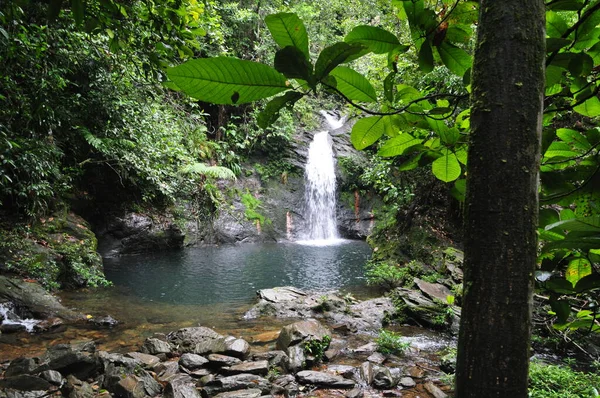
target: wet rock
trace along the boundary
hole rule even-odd
[[[348,398],[362,398],[364,397],[364,393],[362,389],[360,388],[353,388],[353,389],[347,392],[346,391],[345,397]]]
[[[209,360],[199,355],[191,353],[185,353],[180,357],[179,361],[179,365],[189,370],[195,370],[207,364]]]
[[[51,384],[60,387],[63,383],[64,380],[61,374],[57,371],[52,370],[48,370],[41,373],[40,376]]]
[[[166,342],[156,338],[147,338],[144,343],[141,349],[142,353],[153,355],[166,354],[171,354],[171,346]]]
[[[273,382],[273,393],[276,394],[288,396],[292,396],[293,397],[297,395],[299,391],[299,387],[294,376],[287,374],[289,375],[282,375],[277,377]]]
[[[31,375],[19,375],[5,378],[0,380],[0,387],[6,389],[12,389],[26,391],[32,391],[47,390],[51,388],[53,385],[46,380],[40,377]]]
[[[187,371],[187,372],[191,377],[196,378],[202,378],[211,374],[211,372],[209,369],[202,368],[192,371]]]
[[[446,398],[449,396],[445,393],[438,387],[433,383],[431,382],[426,382],[424,385],[425,389],[435,398]]]
[[[352,380],[346,379],[340,376],[329,374],[324,372],[312,371],[307,370],[296,373],[296,379],[302,384],[309,384],[329,388],[352,388],[355,386],[355,382]]]
[[[367,359],[369,362],[380,365],[384,363],[386,359],[386,356],[378,352],[374,352],[374,353],[370,355]]]
[[[458,331],[460,311],[459,307],[453,308],[454,316],[448,318],[447,307],[443,304],[439,304],[427,297],[419,291],[402,288],[397,288],[396,291],[406,305],[407,316],[415,318],[419,322],[437,328],[450,326],[453,333]]]
[[[219,367],[236,365],[241,363],[241,360],[237,358],[219,354],[211,354],[208,356],[208,360],[210,363],[210,365]]]
[[[67,320],[72,320],[83,319],[82,315],[74,312],[64,307],[60,302],[37,283],[26,282],[19,278],[11,278],[0,274],[0,300],[13,302],[19,308],[24,309],[37,319],[41,319],[57,317]]]
[[[33,327],[34,332],[43,332],[47,331],[52,330],[56,331],[59,328],[64,325],[64,321],[60,318],[56,317],[50,317],[52,318],[45,319],[41,321]]]
[[[276,303],[291,301],[306,297],[308,294],[302,290],[287,286],[285,287],[277,287],[270,289],[263,289],[258,291],[257,295],[260,299],[265,300],[269,302]]]
[[[362,363],[359,369],[359,373],[360,377],[367,385],[371,385],[373,381],[374,374],[373,370],[373,366],[371,362],[366,362]]]
[[[163,394],[163,398],[200,398],[201,396],[199,392],[196,388],[194,383],[186,382],[179,380],[174,380],[166,384]]]
[[[136,360],[140,362],[143,366],[143,367],[147,369],[151,369],[159,363],[160,363],[160,359],[156,356],[155,355],[147,354],[136,352],[131,352],[126,354],[126,356]]]
[[[289,357],[285,352],[280,350],[270,351],[262,353],[256,353],[251,357],[255,360],[268,360],[269,367],[274,367],[287,368],[289,361]]]
[[[151,375],[143,371],[138,373],[140,375],[132,374],[128,375],[121,379],[116,385],[113,391],[112,391],[115,395],[126,398],[143,398],[147,396],[156,396],[161,392],[162,388]]]
[[[50,348],[40,359],[40,365],[37,371],[51,370],[55,370],[64,375],[72,375],[79,379],[85,379],[93,376],[100,371],[100,362],[94,353],[95,347],[93,342],[84,342],[78,345],[59,344]]]
[[[287,370],[292,373],[295,373],[303,369],[306,365],[306,356],[304,350],[304,348],[299,345],[294,345],[296,346],[289,347],[287,351],[289,359],[287,365]]]
[[[211,381],[206,384],[202,394],[205,392],[210,396],[219,393],[247,389],[260,389],[262,393],[268,393],[271,388],[271,384],[265,379],[257,375],[245,374],[238,374],[240,375],[229,376],[216,379]]]
[[[262,360],[260,361],[248,362],[244,362],[230,367],[226,369],[224,369],[224,373],[228,375],[232,375],[246,373],[250,374],[263,375],[263,376],[267,374],[269,370],[269,364],[267,360]]]
[[[225,337],[211,329],[206,327],[191,327],[189,328],[184,328],[168,335],[168,341],[175,347],[178,352],[183,353],[189,352],[201,355],[213,353],[221,353],[227,351],[227,346],[225,342]]]
[[[259,398],[263,395],[260,389],[246,389],[248,390],[235,391],[220,393],[214,396],[214,398]]]
[[[245,359],[248,355],[250,351],[250,346],[248,342],[243,339],[237,339],[231,336],[230,336],[225,339],[225,349],[223,352],[223,354],[235,357],[241,359]]]
[[[308,319],[285,326],[282,330],[277,341],[277,348],[284,350],[293,345],[296,345],[304,341],[311,340],[315,340],[322,341],[325,336],[329,336],[331,334],[329,330],[323,326],[320,322],[315,319]]]
[[[346,324],[348,329],[354,331],[376,331],[382,328],[384,319],[395,312],[394,306],[390,299],[386,297],[381,297],[360,302],[349,306],[347,310],[339,312],[328,313],[327,316],[330,321],[339,324]]]
[[[407,388],[411,388],[416,386],[416,382],[410,377],[402,377],[399,382],[400,385]]]
[[[154,367],[154,371],[157,375],[157,380],[161,382],[167,382],[176,378],[180,375],[178,362],[172,361],[161,363]]]
[[[15,324],[4,324],[0,325],[0,332],[7,334],[14,333],[23,332],[27,330],[25,325],[17,323],[13,323]]]
[[[329,365],[326,370],[327,372],[342,376],[342,377],[350,379],[354,379],[356,376],[356,368],[352,366],[346,365]]]
[[[33,372],[39,367],[38,363],[35,359],[31,358],[26,358],[22,357],[16,359],[12,361],[6,370],[5,377],[9,377],[18,375],[35,373]]]
[[[394,379],[389,369],[385,367],[381,366],[373,366],[373,379],[372,384],[374,388],[381,389],[388,389],[394,387],[396,384]]]
[[[118,325],[120,321],[118,321],[111,316],[109,315],[108,315],[103,317],[93,318],[90,319],[90,323],[100,327],[106,327],[110,328]]]
[[[62,395],[69,398],[92,398],[96,396],[92,387],[89,383],[82,381],[71,375],[66,377],[66,383],[61,391]]]

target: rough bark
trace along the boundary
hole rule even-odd
[[[465,234],[465,289],[457,359],[456,398],[492,397],[527,398],[527,385],[533,278],[536,260],[539,158],[544,77],[545,37],[545,13],[543,0],[481,0],[478,39],[473,70],[471,132],[468,165]]]

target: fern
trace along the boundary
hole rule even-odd
[[[209,166],[203,163],[193,163],[182,168],[182,172],[188,174],[192,173],[214,178],[221,179],[236,180],[236,176],[232,170],[226,167],[218,166]]]

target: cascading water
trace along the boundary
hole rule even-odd
[[[305,172],[305,207],[306,231],[303,238],[308,241],[316,241],[325,243],[339,240],[336,218],[336,191],[335,160],[332,145],[332,140],[327,130],[315,134],[312,142],[309,147],[308,156]],[[329,113],[322,112],[329,124],[330,128],[335,129],[343,126],[343,120],[334,119]]]

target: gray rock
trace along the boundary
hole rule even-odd
[[[12,323],[8,324],[1,324],[0,327],[0,332],[6,334],[17,333],[26,331],[27,329],[25,325],[17,323]]]
[[[248,342],[243,339],[237,339],[231,336],[225,339],[225,350],[222,352],[226,355],[232,356],[241,359],[245,359],[248,355],[250,351],[250,346]]]
[[[50,389],[53,385],[46,380],[40,377],[31,375],[24,375],[19,375],[0,379],[0,387],[6,389],[12,389],[26,391],[33,391],[46,390]]]
[[[241,360],[237,358],[219,354],[210,354],[209,356],[208,354],[208,359],[211,365],[220,367],[227,366],[231,366],[236,365],[241,363]]]
[[[196,388],[194,383],[184,382],[175,380],[166,384],[163,394],[163,398],[199,398],[202,396]]]
[[[374,373],[373,364],[370,362],[365,362],[363,363],[362,363],[359,369],[359,373],[360,377],[367,385],[371,385],[373,381]]]
[[[102,327],[106,327],[111,328],[118,325],[119,321],[115,319],[112,316],[108,315],[107,316],[101,317],[96,318],[96,317],[90,319],[89,322],[97,326]]]
[[[18,358],[12,361],[6,370],[5,377],[8,377],[25,374],[29,374],[33,373],[39,366],[38,362],[32,358],[25,358],[21,357],[23,358]]]
[[[370,362],[380,365],[384,363],[386,359],[386,356],[378,352],[374,352],[374,353],[370,355],[367,359]]]
[[[425,389],[435,398],[447,398],[448,396],[447,394],[443,392],[443,391],[430,381],[424,384]]]
[[[287,370],[292,373],[295,373],[303,369],[306,365],[306,356],[303,347],[299,345],[295,345],[288,348],[287,352],[289,359],[287,365]]]
[[[98,358],[93,352],[96,347],[88,342],[77,345],[60,344],[52,347],[40,358],[39,368],[35,371],[38,372],[49,370],[55,370],[64,375],[72,375],[79,379],[86,379],[93,376],[99,372],[101,363]]]
[[[204,390],[210,395],[218,393],[246,389],[260,389],[264,393],[269,393],[272,385],[265,379],[257,375],[245,374],[224,377],[213,380],[207,383]]]
[[[167,382],[179,377],[180,373],[179,372],[179,366],[178,362],[172,361],[161,363],[152,368],[157,375],[157,380],[163,383]]]
[[[160,385],[151,375],[144,371],[143,371],[138,374],[140,375],[132,374],[127,375],[117,383],[113,392],[117,396],[128,398],[143,398],[147,396],[154,396],[159,394],[162,389]]]
[[[273,389],[272,393],[282,395],[295,397],[299,391],[299,387],[297,381],[293,375],[288,374],[279,376],[273,380]]]
[[[281,332],[277,340],[277,348],[284,350],[293,345],[296,345],[307,340],[317,340],[322,341],[326,335],[331,335],[331,332],[318,321],[315,319],[309,319],[301,321],[283,327]]]
[[[125,355],[127,356],[138,361],[142,364],[144,368],[149,369],[153,368],[155,366],[159,363],[160,363],[160,359],[157,356],[149,354],[146,354],[138,352],[130,352]]]
[[[280,350],[270,351],[262,353],[257,353],[252,356],[254,360],[268,360],[269,364],[269,367],[274,367],[287,368],[289,363],[289,357],[285,352]]]
[[[307,296],[307,293],[303,291],[289,286],[284,287],[277,287],[270,289],[262,289],[257,292],[259,299],[265,300],[274,303],[279,303],[283,302],[296,300]]]
[[[141,349],[142,353],[153,355],[162,354],[171,354],[171,346],[166,342],[156,338],[147,338],[144,343]]]
[[[248,390],[233,391],[220,393],[214,396],[214,398],[259,398],[263,395],[260,389],[246,389]]]
[[[361,346],[354,349],[352,350],[356,353],[374,353],[377,348],[377,344],[373,342],[371,342]]]
[[[394,387],[396,384],[394,379],[389,369],[383,366],[373,366],[373,379],[372,384],[374,388],[381,389],[388,389]]]
[[[302,384],[309,384],[329,388],[352,388],[355,386],[355,382],[352,380],[346,379],[340,376],[330,374],[323,372],[313,371],[307,370],[296,373],[296,379]]]
[[[402,377],[399,382],[400,385],[407,388],[411,388],[416,386],[416,382],[410,377]]]
[[[191,377],[196,378],[202,378],[211,374],[211,372],[209,369],[201,368],[193,371],[189,371],[187,372]]]
[[[48,396],[46,391],[28,391],[12,390],[8,390],[4,391],[0,390],[0,397],[5,398],[43,398]],[[6,395],[1,395],[4,393]]]
[[[363,390],[360,388],[353,388],[353,389],[347,392],[346,391],[345,397],[348,398],[363,398],[364,394]]]
[[[417,286],[425,295],[434,300],[438,300],[443,303],[447,303],[447,297],[454,294],[445,286],[438,283],[430,283],[422,280],[418,278],[414,278],[414,281]]]
[[[352,366],[346,365],[341,365],[337,364],[335,365],[329,365],[326,370],[327,372],[342,376],[342,377],[350,379],[354,379],[356,376],[356,368]]]
[[[227,347],[225,341],[225,337],[211,329],[206,327],[192,327],[181,329],[168,335],[169,343],[173,345],[176,351],[183,353],[189,352],[201,355],[213,353],[221,353],[226,351]]]
[[[199,355],[191,353],[185,353],[180,357],[179,361],[179,365],[189,370],[195,370],[207,364],[209,360]]]
[[[64,380],[62,376],[58,371],[52,370],[48,370],[41,373],[40,376],[41,377],[50,383],[54,385],[59,387],[63,384]]]
[[[234,365],[224,370],[224,374],[232,375],[246,373],[250,374],[263,375],[263,376],[267,374],[269,370],[269,362],[266,360],[260,360],[262,361],[246,362]]]
[[[62,395],[69,398],[92,398],[96,395],[92,387],[89,383],[82,381],[71,375],[66,377],[66,383],[61,391]]]

